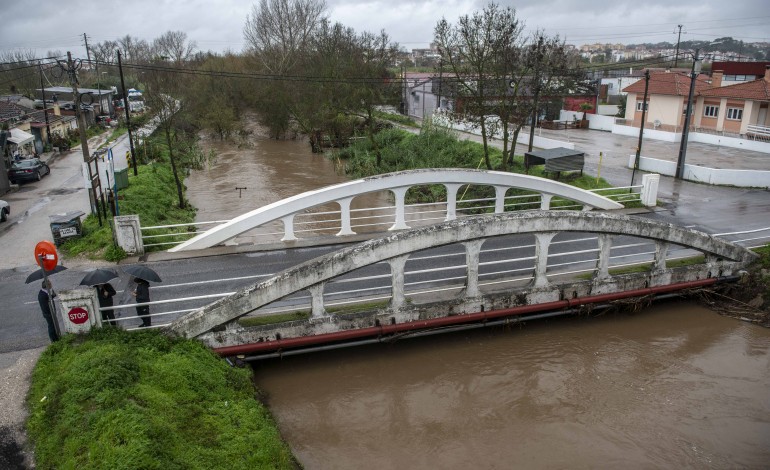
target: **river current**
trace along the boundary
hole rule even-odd
[[[767,468],[770,461],[770,330],[722,316],[691,302],[658,303],[642,312],[534,322],[522,326],[473,331],[261,362],[255,365],[255,380],[293,451],[306,469],[542,468]],[[190,201],[199,208],[198,220],[229,218],[294,194],[344,181],[327,158],[312,154],[306,141],[273,141],[259,136],[259,127],[251,124],[254,133],[245,144],[204,139],[204,144],[218,153],[218,164],[210,169],[192,173],[186,181]]]

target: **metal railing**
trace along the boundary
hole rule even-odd
[[[200,233],[198,227],[225,223],[229,220],[220,220],[145,227],[141,227],[144,247],[174,246]],[[379,207],[350,209],[351,228],[358,233],[381,233],[394,224],[396,213],[396,206],[383,206]],[[316,233],[320,235],[335,235],[342,227],[341,210],[315,212],[303,212],[295,215],[295,233]],[[406,222],[412,227],[422,226],[446,220],[447,201],[440,202],[405,204]],[[467,199],[457,198],[457,218],[495,212],[495,197]],[[625,205],[631,203],[640,203],[642,185],[627,186],[588,190]],[[528,194],[509,196],[504,197],[504,211],[537,210],[542,206],[542,194],[533,192]],[[551,210],[559,210],[572,209],[583,206],[555,196],[551,201]],[[261,231],[258,236],[267,242],[278,241],[285,233],[282,228],[275,227],[275,231]],[[183,231],[152,234],[147,232],[160,231],[183,228]],[[154,241],[173,238],[171,241]]]

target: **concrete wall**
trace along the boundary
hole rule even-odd
[[[615,117],[619,111],[619,105],[599,105],[598,107],[597,114],[605,116],[610,116]]]
[[[678,96],[656,95],[649,96],[649,107],[647,117],[648,122],[654,122],[658,120],[663,124],[674,126],[679,126],[681,121],[682,112],[682,97]]]
[[[681,142],[681,134],[651,129],[644,129],[644,138],[648,138],[658,140],[672,142]],[[639,128],[637,127],[615,124],[612,129],[612,133],[634,137],[638,137],[639,133]],[[693,134],[691,133],[691,139]]]
[[[685,164],[683,179],[717,185],[727,185],[741,187],[753,187],[770,189],[770,171],[738,170],[717,169]],[[674,176],[676,172],[676,162],[657,159],[641,156],[639,166],[639,170],[657,173],[669,176]],[[636,155],[629,155],[629,168],[633,168]]]

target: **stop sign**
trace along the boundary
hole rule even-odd
[[[35,258],[35,262],[46,271],[50,271],[54,269],[58,263],[58,256],[55,245],[49,241],[40,241],[36,246],[34,252]]]
[[[77,324],[82,324],[88,321],[89,316],[88,311],[83,308],[79,307],[73,307],[68,313],[68,317],[71,322]]]

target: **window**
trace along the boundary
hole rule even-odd
[[[644,106],[644,109],[648,109],[648,103],[645,103],[641,101],[637,101],[636,106],[636,111],[642,111]]]
[[[719,106],[710,105],[706,105],[704,109],[704,116],[714,118],[718,117],[719,110]]]
[[[741,108],[728,108],[727,111],[727,119],[730,120],[742,120],[742,115],[743,109]]]

